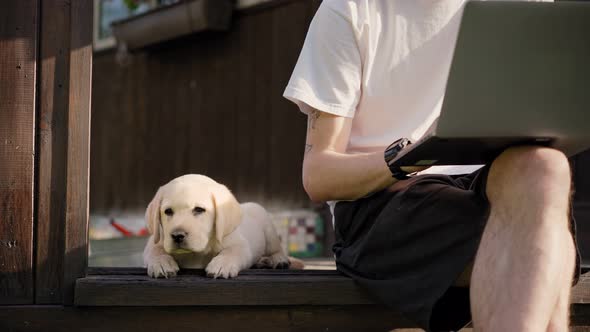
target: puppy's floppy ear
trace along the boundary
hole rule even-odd
[[[160,207],[162,199],[162,188],[160,187],[152,200],[149,204],[146,210],[145,217],[146,222],[149,232],[154,235],[154,243],[158,243],[160,240],[160,227],[161,223],[160,212]]]
[[[229,189],[223,185],[217,183],[213,189],[213,201],[215,208],[215,223],[216,237],[218,242],[221,243],[224,237],[232,232],[237,228],[241,221],[242,214],[240,205]]]

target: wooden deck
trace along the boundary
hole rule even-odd
[[[302,271],[245,270],[238,278],[227,280],[213,280],[204,276],[203,270],[185,270],[175,278],[158,280],[147,277],[145,269],[133,268],[125,269],[91,268],[87,277],[77,280],[75,292],[75,306],[0,306],[0,327],[2,331],[103,331],[110,329],[129,331],[169,331],[177,329],[212,332],[219,331],[375,331],[417,332],[421,331],[398,313],[374,302],[370,297],[351,280],[333,271],[306,270]],[[574,288],[572,300],[572,332],[589,331],[590,319],[590,274],[585,274],[578,285]]]
[[[336,271],[324,270],[245,270],[235,279],[213,279],[206,277],[204,270],[183,270],[178,276],[168,279],[155,279],[148,277],[145,268],[135,268],[114,269],[110,268],[90,268],[88,277],[77,279],[74,304],[80,306],[164,306],[168,305],[185,306],[222,306],[297,305],[378,305],[354,281]],[[572,304],[590,304],[590,272],[582,275],[579,284],[573,288]]]

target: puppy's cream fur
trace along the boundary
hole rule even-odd
[[[227,278],[236,276],[241,271],[261,262],[271,268],[289,266],[289,259],[282,250],[280,240],[270,217],[265,209],[256,203],[246,203],[240,204],[226,187],[205,176],[191,174],[178,177],[160,188],[146,210],[146,222],[151,235],[145,248],[143,256],[149,275],[155,278],[175,276],[180,267],[187,268],[204,268],[209,276]],[[184,234],[184,240],[179,244],[174,242],[173,235]]]

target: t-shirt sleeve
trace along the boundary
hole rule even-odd
[[[300,106],[304,103],[320,111],[346,117],[353,117],[361,94],[361,59],[358,44],[358,34],[353,21],[353,10],[348,1],[339,0],[331,1],[325,0],[318,9],[311,23],[299,58],[283,96]]]

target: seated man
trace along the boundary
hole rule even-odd
[[[394,179],[384,159],[384,148],[402,136],[416,142],[439,115],[464,3],[460,0],[324,0],[314,17],[298,61],[284,95],[309,116],[303,170],[303,185],[313,201],[328,201],[333,212],[336,242],[333,248],[338,269],[356,280],[378,299],[406,315],[427,330],[458,329],[469,321],[471,312],[475,331],[567,331],[570,288],[579,275],[579,260],[570,222],[570,169],[567,158],[557,150],[532,146],[509,148],[486,167],[434,167],[408,179]],[[456,316],[451,327],[443,327],[442,308],[454,302],[451,312]]]

